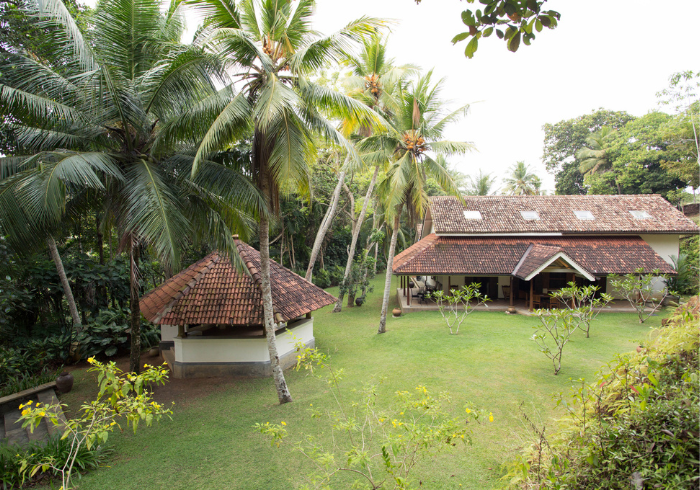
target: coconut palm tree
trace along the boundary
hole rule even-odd
[[[504,179],[504,191],[509,195],[535,195],[536,191],[535,186],[537,177],[535,174],[531,173],[529,167],[524,162],[519,161],[509,169],[510,173],[510,177]]]
[[[164,12],[160,0],[102,0],[95,9],[89,42],[61,0],[39,0],[29,3],[30,14],[57,28],[51,30],[53,50],[48,58],[39,58],[30,53],[6,54],[0,61],[0,111],[17,122],[15,129],[20,147],[27,149],[27,155],[8,158],[1,165],[18,169],[0,184],[0,222],[16,241],[49,234],[64,218],[67,204],[78,195],[98,195],[104,223],[117,227],[122,248],[129,252],[131,277],[131,371],[140,371],[140,325],[138,263],[140,247],[147,246],[167,265],[177,269],[182,246],[193,239],[208,238],[215,247],[235,253],[232,232],[246,234],[247,212],[262,213],[266,207],[255,187],[235,168],[210,160],[197,162],[200,170],[196,177],[190,177],[194,156],[188,149],[199,139],[210,122],[233,98],[230,87],[217,92],[215,83],[225,80],[221,59],[198,47],[179,44],[184,26],[180,9],[175,3]]]
[[[426,186],[428,178],[432,177],[448,194],[459,195],[458,189],[445,167],[431,157],[430,153],[441,155],[465,154],[473,149],[472,143],[441,140],[445,127],[467,114],[469,105],[463,106],[445,115],[443,102],[439,97],[442,81],[431,84],[432,71],[410,84],[400,95],[402,103],[392,119],[392,123],[386,131],[365,138],[358,145],[364,159],[371,163],[392,162],[383,180],[378,186],[378,192],[384,201],[386,221],[392,232],[389,249],[383,303],[378,333],[386,332],[386,317],[389,301],[393,262],[403,209],[407,211],[409,222],[413,223],[417,217],[422,216],[428,205]]]
[[[493,187],[496,182],[497,178],[490,173],[484,174],[480,168],[478,175],[474,177],[469,175],[467,178],[467,188],[465,194],[471,196],[485,196],[494,194],[499,191],[492,191]]]
[[[351,98],[312,82],[307,76],[328,62],[337,62],[346,56],[346,51],[364,36],[372,34],[383,22],[363,17],[330,36],[320,36],[310,28],[315,1],[311,0],[275,0],[197,0],[190,3],[205,14],[206,21],[201,34],[196,41],[225,56],[240,86],[240,92],[225,106],[207,132],[198,150],[193,171],[196,176],[201,161],[213,151],[224,149],[245,132],[252,140],[252,151],[249,171],[265,199],[271,213],[278,212],[280,186],[293,184],[308,185],[308,164],[315,156],[314,136],[318,135],[345,147],[353,161],[359,161],[352,147],[341,134],[324,116],[324,112],[340,119],[358,120],[361,125],[373,126],[381,121],[375,112]],[[275,336],[275,322],[270,285],[269,258],[269,217],[263,214],[258,223],[261,259],[261,278],[265,327],[273,374],[280,404],[292,401],[277,355]]]
[[[400,109],[400,93],[406,82],[406,78],[417,73],[417,68],[411,65],[393,67],[393,60],[386,59],[386,42],[377,34],[363,41],[363,48],[358,57],[349,57],[344,63],[353,69],[352,75],[345,80],[345,85],[349,95],[389,119]],[[354,227],[351,239],[344,275],[333,312],[340,312],[346,288],[352,269],[357,242],[378,176],[380,168],[386,165],[389,161],[374,165],[372,177],[368,186],[361,210]],[[361,137],[371,136],[371,128],[358,126],[354,120],[345,120],[342,128],[347,135],[351,130]],[[349,298],[348,306],[353,306],[350,302],[353,298]]]
[[[579,150],[576,154],[576,158],[580,161],[579,170],[584,176],[588,175],[604,173],[612,170],[612,156],[609,149],[609,143],[615,137],[617,130],[609,126],[603,126],[597,131],[588,136],[585,141],[587,146]],[[618,188],[618,194],[621,194],[621,187],[616,177],[615,182]]]

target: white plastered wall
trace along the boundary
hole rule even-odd
[[[639,235],[655,252],[669,264],[672,265],[671,255],[676,257],[679,255],[680,239],[679,235],[655,234],[650,234],[646,235]]]
[[[174,325],[161,325],[161,341],[165,342],[174,340],[178,333],[178,327]]]
[[[270,358],[266,339],[262,337],[258,338],[237,338],[193,336],[184,338],[174,338],[175,361],[185,363],[222,363],[245,362],[268,362]],[[276,338],[278,353],[281,357],[295,349],[295,344],[299,341],[306,344],[313,340],[313,318],[303,320],[295,324],[292,328],[279,333]]]
[[[673,266],[672,256],[679,256],[680,240],[680,235],[660,234],[645,234],[640,236],[664,261]],[[665,282],[660,278],[655,278],[653,284],[654,291],[659,292],[664,288]],[[615,293],[607,277],[606,290],[618,300],[620,295]]]

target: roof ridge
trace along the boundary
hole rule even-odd
[[[512,273],[513,276],[515,276],[532,249],[534,247],[534,243],[530,242],[528,247],[514,269]]]

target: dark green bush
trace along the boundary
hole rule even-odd
[[[0,444],[0,479],[4,489],[18,488],[32,479],[21,473],[21,460],[26,458],[31,469],[32,464],[52,456],[60,462],[65,462],[69,454],[71,443],[70,437],[62,440],[57,435],[44,442],[35,442],[19,447],[15,445]],[[102,465],[114,450],[100,446],[94,447],[90,450],[82,446],[75,461],[75,466],[82,472],[95,469]],[[50,470],[46,473],[50,476],[57,476],[57,472]]]
[[[126,308],[102,309],[96,316],[94,321],[84,326],[82,332],[75,338],[80,347],[81,358],[86,359],[90,357],[111,357],[120,352],[126,352],[129,348],[130,310]],[[149,323],[142,323],[141,328],[141,335],[142,345],[146,348],[157,344],[159,340],[158,330]]]
[[[573,390],[571,396],[559,399],[569,412],[560,422],[555,435],[545,438],[543,430],[536,428],[539,438],[517,461],[507,465],[506,486],[513,488],[633,489],[638,488],[697,489],[700,482],[700,391],[698,362],[700,302],[696,296],[689,303],[678,308],[666,326],[652,334],[647,348],[620,357],[608,366],[594,384],[588,386],[581,380],[580,386]]]

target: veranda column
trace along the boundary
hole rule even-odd
[[[514,306],[514,296],[513,285],[514,283],[512,275],[510,278],[510,286],[509,293],[510,291],[509,297],[510,295],[509,302],[509,306],[512,307]]]
[[[530,301],[529,310],[532,311],[533,311],[533,302],[534,300],[533,293],[534,287],[533,289],[534,283],[534,277],[530,282]]]

